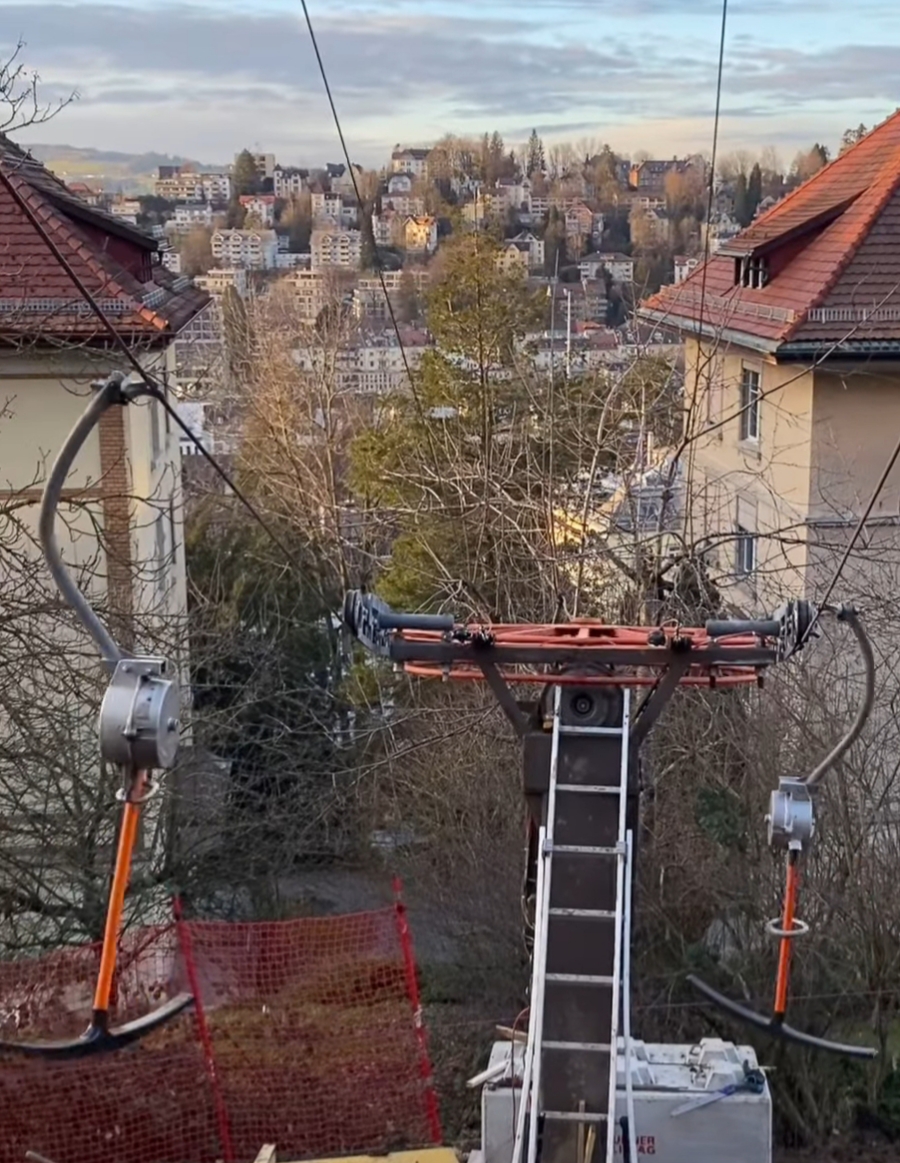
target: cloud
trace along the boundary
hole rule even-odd
[[[703,148],[710,139],[715,81],[717,22],[707,20],[707,40],[663,19],[677,12],[682,21],[719,9],[720,0],[635,0],[624,8],[611,0],[534,0],[523,20],[511,0],[482,4],[444,0],[330,0],[314,18],[319,43],[353,154],[365,161],[381,160],[394,141],[429,141],[446,132],[476,132],[498,128],[511,140],[523,138],[534,124],[547,137],[588,134],[669,151],[690,137],[688,148]],[[293,159],[314,160],[313,149],[337,156],[336,139],[305,26],[297,6],[247,9],[229,0],[154,4],[0,0],[0,48],[21,32],[28,43],[26,54],[55,94],[77,87],[82,99],[61,120],[29,137],[124,149],[153,148],[221,161],[245,144],[258,142]],[[749,41],[738,24],[729,45],[724,102],[725,121],[736,133],[807,136],[805,112],[826,100],[892,106],[896,51],[873,45],[805,52]],[[645,15],[660,17],[652,35],[635,35],[620,16],[624,11],[639,30]],[[753,11],[770,2],[783,9],[785,0],[753,0]],[[584,36],[586,18],[600,35]],[[792,0],[791,11],[806,7],[806,0]]]

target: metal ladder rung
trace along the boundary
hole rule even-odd
[[[554,916],[579,919],[614,920],[616,915],[614,910],[594,909],[559,907],[550,907],[549,912],[550,916]]]
[[[580,985],[611,986],[614,982],[614,977],[606,975],[567,973],[548,973],[545,974],[545,981]]]
[[[613,728],[605,727],[584,727],[560,724],[558,729],[560,735],[581,736],[596,736],[619,737],[623,737],[623,727],[617,727]]]
[[[542,1044],[544,1050],[567,1050],[583,1052],[593,1052],[611,1054],[611,1048],[609,1043],[565,1041],[558,1041],[544,1040]]]
[[[596,1112],[548,1111],[542,1112],[544,1119],[559,1121],[566,1121],[582,1123],[600,1123],[608,1121],[608,1114]]]
[[[624,856],[625,852],[623,845],[607,846],[567,845],[553,844],[550,848],[545,847],[545,855],[559,854],[616,856],[620,855]]]
[[[557,784],[557,792],[577,793],[586,794],[606,794],[618,796],[622,793],[619,786],[599,785]]]

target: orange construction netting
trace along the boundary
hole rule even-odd
[[[123,941],[113,1024],[139,1016],[185,988],[195,993],[201,1004],[130,1048],[73,1061],[49,1062],[6,1053],[0,1056],[0,1163],[21,1163],[29,1149],[56,1163],[250,1163],[265,1143],[276,1143],[280,1158],[303,1158],[411,1148],[441,1141],[441,1130],[419,1006],[416,972],[403,906],[347,916],[245,924],[187,922],[130,932]],[[33,960],[0,964],[0,1037],[31,1041],[77,1035],[87,1024],[99,949],[87,945]]]

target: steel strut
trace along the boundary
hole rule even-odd
[[[799,894],[801,856],[805,848],[811,844],[815,830],[814,796],[827,772],[848,749],[861,732],[872,710],[875,691],[875,663],[871,645],[855,611],[845,606],[831,612],[853,632],[865,663],[865,692],[851,728],[810,774],[803,778],[782,778],[772,796],[767,820],[770,847],[786,849],[786,876],[781,918],[767,922],[767,932],[780,940],[773,1007],[771,1015],[760,1014],[728,998],[692,974],[687,980],[711,1002],[737,1019],[773,1037],[814,1049],[859,1059],[875,1059],[878,1055],[878,1049],[835,1042],[802,1032],[787,1024],[793,940],[809,932],[809,926],[795,916]],[[800,626],[798,642],[805,641],[806,631]]]
[[[115,1050],[139,1040],[188,1008],[194,1001],[190,994],[178,995],[148,1015],[115,1028],[110,1026],[110,1008],[124,908],[142,807],[156,789],[151,780],[151,770],[171,768],[178,748],[178,685],[164,676],[165,666],[163,659],[127,657],[93,610],[65,568],[55,535],[55,520],[61,491],[78,452],[106,409],[125,404],[146,392],[142,385],[129,385],[120,372],[93,386],[96,392],[64,443],[52,467],[43,492],[40,515],[40,539],[48,568],[61,594],[93,638],[112,676],[99,715],[100,750],[103,758],[121,768],[124,784],[118,796],[123,806],[98,971],[89,1026],[80,1037],[64,1041],[37,1043],[0,1041],[0,1051],[53,1059],[75,1059],[95,1053]]]

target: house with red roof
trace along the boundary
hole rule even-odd
[[[75,285],[65,263],[92,296],[118,335],[167,389],[173,387],[175,339],[209,307],[209,296],[160,264],[156,241],[145,232],[85,201],[10,140],[0,134],[0,515],[6,502],[15,502],[18,528],[35,527],[43,482],[49,465],[91,395],[91,381],[118,369],[129,370],[111,336]],[[127,642],[140,612],[179,617],[186,609],[178,438],[157,401],[144,400],[107,412],[79,455],[63,493],[59,529],[64,556],[85,570],[85,582]]]
[[[900,110],[761,216],[678,283],[664,288],[639,308],[643,320],[677,329],[685,345],[686,460],[690,460],[689,505],[694,534],[736,604],[746,609],[768,608],[790,594],[821,595],[900,435]],[[894,467],[872,513],[862,550],[844,573],[841,592],[859,593],[853,573],[865,557],[883,567],[887,548],[897,543],[900,504],[900,468]]]

